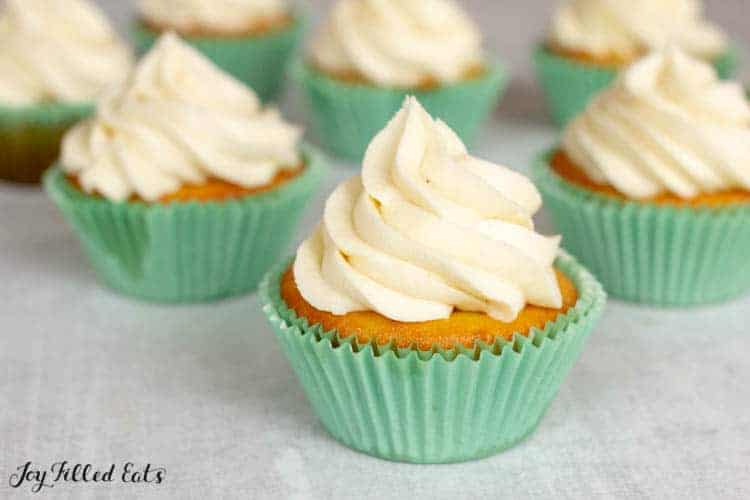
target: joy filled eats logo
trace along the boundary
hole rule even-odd
[[[56,462],[46,469],[40,468],[29,461],[17,467],[16,471],[10,475],[9,485],[13,488],[29,487],[33,493],[37,493],[46,488],[51,488],[58,484],[65,483],[89,484],[94,483],[113,483],[118,482],[124,484],[162,484],[166,478],[166,469],[162,467],[155,467],[149,463],[140,466],[132,462],[126,462],[122,464],[114,464],[101,468],[97,468],[91,464],[71,463],[67,461]]]

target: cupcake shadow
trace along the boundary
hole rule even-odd
[[[190,372],[179,378],[186,386],[184,390],[200,398],[212,400],[252,421],[290,430],[303,429],[315,439],[331,439],[310,407],[292,369],[268,326],[260,309],[254,302],[255,296],[227,300],[213,306],[203,305],[193,307],[197,312],[192,320],[178,321],[170,334],[179,340],[170,341],[179,351],[171,356],[191,355],[193,365],[178,368]]]
[[[24,186],[9,188],[3,184],[0,188],[0,194],[3,198],[2,208],[4,215],[2,230],[13,237],[7,238],[3,250],[4,258],[11,262],[17,273],[29,276],[44,276],[47,282],[56,281],[68,284],[95,281],[95,276],[87,265],[81,248],[60,214],[50,202],[42,196],[38,187]]]
[[[540,87],[530,78],[522,79],[515,78],[510,82],[503,100],[493,113],[493,120],[512,122],[516,124],[523,124],[552,127],[554,125],[549,116],[545,106],[544,96]]]

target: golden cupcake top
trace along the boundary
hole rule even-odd
[[[147,25],[163,30],[174,30],[184,35],[199,35],[234,36],[258,34],[288,21],[290,17],[288,2],[284,0],[139,0],[138,5],[141,18]]]
[[[594,59],[630,62],[652,50],[661,49],[670,44],[678,46],[692,55],[706,59],[714,59],[727,50],[727,38],[718,28],[705,19],[701,0],[567,0],[557,11],[548,37],[551,47],[566,52],[578,54]]]
[[[415,88],[430,84],[451,84],[465,79],[476,73],[483,66],[482,37],[478,28],[453,0],[339,0],[322,29],[313,42],[310,55],[313,65],[334,76],[357,79],[384,87]]]
[[[147,201],[154,201],[177,192],[185,185],[201,185],[214,179],[251,190],[270,185],[281,174],[298,170],[301,162],[298,145],[302,130],[284,121],[277,110],[263,107],[253,91],[220,70],[204,56],[172,34],[166,34],[141,61],[125,83],[109,92],[100,102],[95,116],[72,129],[63,140],[61,167],[74,177],[84,191],[98,194],[115,201],[124,201],[134,196]]]
[[[586,111],[570,123],[564,133],[562,147],[568,158],[594,182],[609,185],[631,199],[646,199],[668,192],[686,200],[702,194],[736,189],[750,190],[750,107],[741,84],[719,80],[713,67],[704,61],[690,57],[678,48],[671,48],[653,54],[634,64],[621,74],[612,87],[595,98]]]
[[[563,300],[553,266],[561,238],[543,236],[535,232],[532,217],[541,205],[541,197],[529,179],[504,167],[472,157],[458,137],[442,121],[432,119],[415,98],[408,98],[391,122],[372,140],[365,157],[361,175],[342,183],[327,200],[322,224],[298,250],[293,270],[297,286],[304,299],[316,309],[338,315],[359,311],[374,311],[387,318],[402,322],[417,322],[448,318],[454,310],[485,313],[495,319],[511,323],[527,304],[560,309]]]
[[[117,35],[101,12],[91,3],[85,0],[5,0],[0,14],[0,104],[11,105],[30,105],[51,102],[84,103],[94,101],[106,87],[116,84],[124,80],[132,66],[132,56],[128,47]]]

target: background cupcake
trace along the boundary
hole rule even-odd
[[[293,10],[285,0],[139,0],[140,17],[133,32],[138,51],[143,54],[151,47],[161,32],[174,31],[216,63],[221,68],[249,86],[265,101],[274,98],[280,91],[288,62],[301,39],[304,27],[303,14],[298,10]]]
[[[321,225],[299,249],[291,267],[285,263],[270,273],[260,292],[265,311],[311,403],[327,430],[349,447],[387,459],[422,463],[453,462],[491,455],[517,443],[534,430],[580,350],[605,302],[602,290],[592,277],[570,257],[558,257],[559,238],[542,236],[533,230],[532,217],[542,203],[534,186],[522,175],[470,156],[459,138],[442,122],[433,120],[414,98],[409,98],[400,112],[373,141],[365,158],[362,174],[342,183],[328,199]]]
[[[373,136],[383,127],[398,109],[407,94],[415,94],[429,111],[444,120],[466,141],[471,142],[483,122],[496,104],[505,84],[504,71],[482,51],[482,36],[477,27],[455,3],[449,0],[404,0],[400,1],[342,0],[336,4],[322,29],[314,39],[308,57],[298,64],[295,71],[309,102],[312,124],[321,142],[334,153],[349,159],[360,159]]]
[[[101,100],[95,117],[78,125],[65,136],[60,166],[47,173],[46,187],[80,237],[96,271],[111,286],[123,292],[153,300],[176,302],[214,299],[252,290],[289,241],[298,217],[320,178],[322,166],[314,153],[297,145],[302,130],[283,121],[275,109],[263,109],[253,91],[221,72],[203,56],[173,35],[166,35],[142,61],[127,82]]]
[[[712,67],[675,49],[649,56],[626,70],[612,88],[598,96],[584,113],[568,125],[560,149],[544,157],[536,169],[536,179],[559,230],[565,235],[567,248],[593,270],[611,294],[634,301],[676,305],[712,302],[730,298],[750,290],[750,268],[744,264],[750,245],[750,107],[740,84],[719,81]]]
[[[60,139],[67,128],[93,111],[95,101],[105,87],[119,82],[124,79],[132,64],[131,52],[108,24],[105,18],[94,5],[84,0],[6,0],[0,12],[0,124],[0,178],[22,182],[38,182],[43,171],[58,157]]]
[[[544,88],[553,117],[558,124],[563,124],[582,111],[593,95],[612,84],[618,71],[653,50],[663,48],[669,44],[678,46],[691,55],[713,64],[723,78],[732,77],[736,66],[736,55],[724,33],[704,19],[701,0],[641,0],[633,2],[624,2],[608,0],[570,0],[561,6],[555,16],[546,42],[536,49],[535,58],[539,80]]]

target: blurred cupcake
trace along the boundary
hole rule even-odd
[[[60,164],[45,175],[47,189],[81,239],[96,271],[107,284],[125,293],[157,301],[177,302],[215,299],[253,290],[268,267],[284,252],[300,214],[320,179],[322,166],[314,152],[297,144],[302,130],[283,121],[275,109],[262,109],[258,99],[246,86],[219,71],[211,62],[170,33],[163,37],[124,84],[101,99],[95,117],[78,125],[65,136]]]
[[[471,142],[477,134],[479,128],[498,101],[506,80],[502,67],[489,59],[482,49],[482,37],[477,27],[452,0],[340,0],[314,41],[307,59],[298,63],[294,69],[308,99],[312,123],[320,141],[333,152],[343,157],[359,161],[373,136],[383,127],[400,107],[407,94],[415,95],[430,112],[444,120],[466,141]]]
[[[730,78],[734,73],[737,62],[737,54],[729,44],[726,35],[703,18],[702,0],[639,0],[628,2],[613,0],[569,0],[559,8],[546,41],[536,49],[535,60],[539,79],[544,89],[554,120],[561,126],[584,110],[591,97],[611,84],[620,69],[634,62],[651,51],[661,49],[670,44],[678,46],[691,55],[713,64],[722,78]]]
[[[44,170],[52,164],[58,156],[61,137],[69,127],[92,112],[96,99],[105,87],[118,83],[125,78],[132,64],[131,54],[126,45],[119,39],[102,14],[95,6],[84,0],[7,0],[0,12],[0,123],[0,149],[2,156],[0,163],[0,178],[20,182],[38,182]]]
[[[277,96],[281,89],[288,63],[301,40],[305,23],[303,14],[290,8],[286,0],[139,0],[140,17],[132,31],[138,52],[142,54],[151,48],[162,32],[174,31],[209,58],[219,67],[252,88],[262,100],[268,101]]]
[[[535,429],[579,353],[606,300],[596,280],[571,258],[558,253],[559,237],[545,237],[533,231],[532,216],[541,206],[541,197],[529,180],[511,170],[471,157],[458,137],[442,121],[432,119],[414,98],[408,98],[402,110],[373,141],[366,154],[362,174],[342,183],[328,199],[322,223],[299,249],[293,264],[283,263],[271,271],[261,286],[262,305],[311,403],[327,430],[347,446],[385,459],[422,463],[458,462],[490,455],[518,443]]]
[[[674,49],[647,57],[624,72],[612,88],[596,97],[586,111],[567,126],[561,147],[543,157],[535,169],[536,179],[557,227],[565,236],[566,248],[588,265],[612,295],[629,300],[654,304],[683,305],[722,301],[750,290],[750,267],[746,263],[750,245],[750,107],[740,84],[719,81],[711,66]]]

